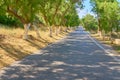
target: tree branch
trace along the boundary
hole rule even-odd
[[[16,13],[18,12],[13,11],[11,7],[9,6],[7,6],[7,12],[13,15],[19,19],[22,23],[27,23],[27,21],[21,16]]]

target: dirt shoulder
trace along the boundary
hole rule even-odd
[[[100,38],[97,34],[91,34],[91,36],[97,40],[99,40],[101,43],[106,44],[110,46],[112,46],[112,48],[118,53],[114,55],[119,55],[120,57],[120,45],[117,45],[113,43],[112,45],[111,42],[111,41],[107,39],[104,40]]]
[[[66,32],[59,34],[57,37],[54,33],[53,36],[54,37],[49,37],[49,31],[40,31],[41,38],[37,38],[36,35],[37,34],[33,31],[29,31],[30,39],[28,40],[23,40],[22,37],[22,33],[25,31],[21,29],[11,29],[13,30],[7,29],[9,30],[5,29],[0,29],[0,69],[6,66],[8,66],[16,61],[20,60],[25,57],[31,54],[33,54],[33,52],[35,52],[41,49],[54,42],[55,42],[60,39],[64,38],[68,33],[64,33]]]

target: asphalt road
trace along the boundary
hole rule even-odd
[[[101,49],[101,45],[102,44],[97,44],[100,42],[96,42],[92,40],[94,39],[90,37],[87,32],[81,30],[81,28],[79,28],[79,29],[72,33],[67,36],[68,37],[56,43],[52,44],[45,48],[41,51],[35,54],[29,56],[20,61],[17,62],[13,64],[9,67],[5,68],[4,69],[0,71],[0,80],[120,80],[120,64],[119,60],[114,57],[112,57],[105,51],[107,47],[108,50],[110,48],[105,45],[103,45],[105,48],[104,50],[103,46]]]

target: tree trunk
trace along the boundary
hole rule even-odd
[[[102,35],[104,42],[105,40],[106,34],[105,36],[105,31],[102,31]]]
[[[31,25],[29,22],[28,24],[24,24],[24,30],[25,30],[23,35],[23,39],[27,40],[28,38],[28,31]]]
[[[58,26],[57,33],[58,35],[60,32],[60,26]]]
[[[37,37],[40,38],[40,34],[38,29],[36,25],[34,23],[33,26],[36,32]]]
[[[101,27],[100,23],[100,19],[98,19],[98,34],[101,39],[102,37],[102,30],[99,28]]]
[[[111,26],[110,35],[110,39],[112,45],[113,43],[112,32],[112,28]]]
[[[97,30],[98,36],[100,32],[99,25]]]
[[[60,26],[60,33],[63,31],[62,26]]]
[[[100,38],[103,38],[102,33],[102,31],[99,31],[98,34]]]
[[[56,37],[58,35],[58,31],[57,27],[55,27],[55,31]]]
[[[66,26],[65,31],[66,33],[68,29],[68,28]]]
[[[49,27],[49,33],[50,31],[49,36],[52,37],[52,26]]]

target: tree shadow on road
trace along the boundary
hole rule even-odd
[[[59,42],[54,44],[52,44],[45,48],[40,52],[27,57],[21,61],[20,61],[15,64],[14,64],[0,72],[0,79],[3,80],[119,80],[120,78],[119,64],[111,57],[104,53],[104,51],[100,50],[92,41],[86,38],[84,41],[85,36],[84,38],[83,36],[83,40],[78,38],[69,38],[64,41]],[[92,47],[89,47],[90,46]]]

